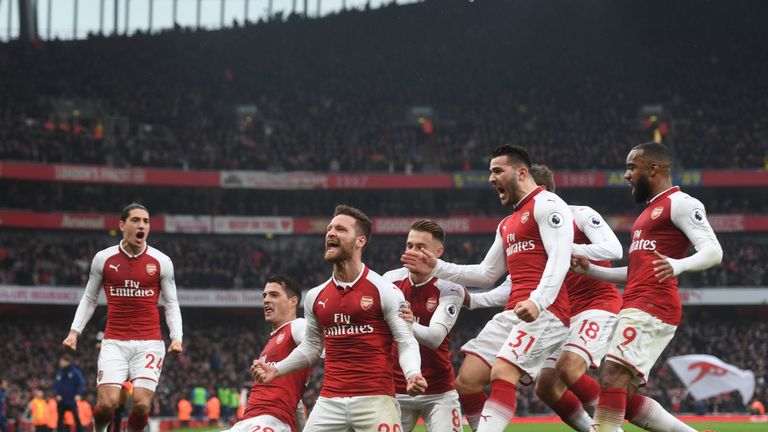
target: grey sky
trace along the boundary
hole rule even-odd
[[[37,2],[38,16],[38,32],[44,40],[48,34],[48,5],[51,4],[51,25],[50,33],[52,38],[72,39],[74,23],[74,6],[76,1],[78,5],[77,38],[84,38],[89,31],[99,31],[100,5],[104,2],[104,28],[107,33],[113,32],[114,0],[33,0]],[[149,4],[154,3],[152,30],[171,27],[172,23],[172,10],[173,0],[118,0],[118,28],[121,33],[125,31],[125,1],[131,2],[128,24],[131,33],[138,29],[146,30],[149,26]],[[248,17],[252,22],[266,15],[268,0],[224,0],[225,4],[225,26],[230,26],[234,18],[242,24],[247,1],[249,5]],[[9,5],[11,10],[10,33],[12,39],[18,36],[18,0],[0,0],[0,40],[7,40],[9,33]],[[205,28],[220,28],[221,0],[201,0],[201,22]],[[194,26],[196,22],[197,0],[178,0],[178,11],[177,18],[180,24],[186,26]],[[303,11],[304,0],[272,0],[274,12],[291,10],[294,1],[298,10]],[[341,9],[342,0],[321,0],[321,15]],[[347,7],[362,8],[367,0],[346,0]],[[309,15],[317,15],[317,0],[308,0]],[[370,0],[373,8],[392,1],[390,0]],[[409,3],[416,0],[397,0],[397,3]]]

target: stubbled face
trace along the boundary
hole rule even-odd
[[[280,325],[291,319],[295,314],[297,301],[297,297],[289,297],[281,284],[274,282],[268,282],[265,286],[263,293],[264,307],[264,313],[265,321],[273,325]]]
[[[126,220],[120,222],[120,229],[123,234],[124,241],[137,250],[144,248],[147,237],[150,231],[150,222],[148,212],[142,209],[134,209],[130,211]]]
[[[643,157],[643,150],[632,150],[628,155],[626,161],[626,171],[624,175],[625,179],[631,187],[632,196],[636,203],[642,203],[651,199],[652,189],[650,179],[650,173],[651,167],[647,160]]]
[[[427,250],[437,256],[438,258],[442,255],[444,248],[442,244],[432,236],[432,234],[424,231],[410,230],[406,243],[406,251],[411,250]]]
[[[497,190],[501,204],[505,206],[513,205],[517,202],[517,198],[520,194],[519,192],[521,188],[520,184],[521,178],[521,169],[518,165],[514,165],[510,162],[510,158],[505,155],[495,157],[491,160],[489,169],[490,173],[489,178],[489,183]]]
[[[334,263],[341,262],[352,258],[356,247],[362,248],[364,244],[364,237],[356,235],[356,221],[353,217],[346,215],[337,215],[332,220],[328,226],[325,238],[325,252],[324,256],[325,260]]]

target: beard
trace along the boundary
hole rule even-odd
[[[642,203],[646,202],[651,199],[651,185],[648,176],[640,176],[635,183],[633,191],[633,197],[636,203]]]
[[[352,259],[353,255],[352,253],[354,246],[354,242],[347,245],[340,243],[337,252],[333,253],[326,251],[324,257],[325,260],[332,263],[337,263]]]

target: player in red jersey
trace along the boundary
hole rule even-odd
[[[99,291],[103,288],[106,295],[108,310],[108,320],[98,359],[97,402],[94,417],[94,431],[105,432],[113,418],[113,411],[119,403],[123,382],[129,377],[134,386],[132,409],[128,421],[128,431],[141,431],[147,426],[149,409],[160,375],[166,351],[160,327],[158,300],[162,298],[171,340],[167,353],[178,354],[182,352],[182,320],[176,293],[173,265],[169,257],[146,243],[150,230],[149,211],[141,204],[133,203],[121,210],[120,229],[124,235],[121,243],[98,252],[92,261],[89,279],[68,335],[62,343],[68,349],[75,351],[78,337],[96,309]]]
[[[516,387],[517,383],[530,384],[538,374],[546,359],[556,351],[567,337],[570,314],[566,290],[561,290],[569,265],[573,235],[573,217],[564,201],[541,186],[537,186],[530,174],[530,158],[524,149],[506,144],[496,149],[491,160],[489,181],[496,189],[502,204],[514,206],[514,212],[499,224],[494,243],[481,264],[471,265],[456,265],[439,260],[428,251],[406,251],[402,259],[407,268],[418,273],[430,273],[436,277],[469,286],[489,288],[508,271],[512,287],[504,312],[497,314],[477,336],[473,347],[462,347],[468,355],[459,372],[459,380],[464,376],[470,377],[475,385],[491,378],[491,395],[483,406],[478,427],[479,431],[503,431],[514,414],[516,402]],[[485,397],[482,383],[472,395],[465,392],[461,401],[469,418],[479,415],[467,406],[474,407]],[[471,373],[462,373],[466,366],[473,369]],[[470,355],[477,358],[470,361]]]
[[[560,350],[547,360],[536,383],[536,395],[554,410],[564,422],[579,432],[589,432],[600,389],[599,384],[585,372],[590,368],[598,368],[607,350],[609,340],[613,332],[621,305],[621,297],[615,285],[569,272],[565,279],[571,311],[569,336]],[[599,213],[587,206],[570,206],[574,219],[574,240],[571,253],[586,256],[593,265],[610,266],[610,261],[621,259],[623,251],[618,238]],[[554,175],[545,165],[533,165],[530,171],[537,184],[543,185],[551,192],[555,191]]]
[[[455,389],[454,374],[449,346],[450,334],[459,314],[464,297],[464,287],[451,282],[440,280],[427,274],[414,274],[403,268],[386,272],[383,277],[399,287],[409,305],[409,309],[404,310],[404,318],[412,324],[414,334],[420,345],[423,375],[429,384],[426,394],[411,397],[407,393],[407,383],[401,369],[395,365],[395,382],[396,398],[400,406],[403,431],[409,432],[415,427],[419,417],[423,417],[427,430],[432,432],[443,431],[462,431],[462,419],[458,395]],[[445,231],[437,222],[426,219],[419,219],[412,224],[406,242],[406,250],[426,249],[439,258],[444,252]]]
[[[621,299],[615,285],[581,276],[572,272],[567,274],[565,282],[568,292],[571,311],[570,332],[562,347],[552,356],[547,359],[536,382],[536,392],[540,399],[546,403],[572,428],[581,432],[589,432],[592,421],[590,416],[596,404],[600,388],[598,383],[584,372],[589,368],[597,368],[605,354],[608,340],[615,326],[616,316],[621,306]],[[590,257],[596,265],[609,265],[607,261],[621,258],[623,252],[618,239],[599,214],[588,206],[569,206],[574,216],[574,241],[572,252],[576,254],[580,253]],[[470,309],[505,305],[511,289],[509,280],[492,291],[469,293],[464,304]],[[530,171],[536,183],[544,186],[551,192],[555,191],[554,175],[546,166],[533,164]]]
[[[392,344],[396,342],[401,369],[405,372],[408,393],[413,395],[425,392],[428,385],[421,374],[419,348],[410,326],[399,315],[399,308],[406,303],[401,291],[362,263],[362,252],[371,237],[372,222],[364,213],[352,207],[341,205],[336,207],[334,217],[328,226],[325,238],[325,259],[333,264],[333,275],[327,282],[309,291],[304,303],[304,312],[307,325],[305,341],[286,358],[274,365],[258,360],[256,370],[259,380],[268,383],[279,377],[316,363],[325,347],[325,379],[317,402],[310,415],[304,430],[308,432],[358,431],[389,432],[402,431],[399,408],[395,398]]]
[[[667,412],[654,400],[634,393],[637,387],[644,385],[653,365],[672,338],[681,319],[682,309],[677,291],[678,281],[676,276],[685,271],[700,271],[721,263],[722,249],[706,217],[705,208],[701,202],[672,185],[671,174],[673,158],[671,151],[663,144],[645,143],[634,147],[627,156],[625,178],[632,187],[632,195],[637,203],[648,202],[647,206],[634,223],[627,267],[607,268],[590,264],[585,257],[576,255],[572,258],[572,268],[593,277],[615,283],[626,283],[622,307],[615,332],[609,346],[606,363],[600,373],[601,389],[593,429],[600,432],[615,432],[625,417],[637,426],[652,431],[686,432],[695,431]],[[693,255],[685,257],[692,243],[696,251]]]
[[[296,408],[300,400],[306,383],[311,372],[311,367],[283,376],[268,384],[260,383],[255,379],[250,391],[242,420],[231,427],[230,432],[249,432],[253,431],[270,432],[297,432]],[[302,318],[297,318],[297,308],[302,294],[298,283],[288,276],[274,275],[268,278],[263,292],[265,321],[271,325],[272,331],[259,357],[262,362],[275,363],[283,359],[304,340],[306,321]],[[256,360],[251,370],[253,375],[256,371]]]

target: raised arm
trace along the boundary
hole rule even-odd
[[[441,279],[449,281],[465,286],[469,286],[481,288],[490,288],[494,286],[499,279],[507,273],[507,267],[503,247],[503,240],[497,229],[494,241],[483,260],[480,264],[463,265],[446,262],[442,260],[437,260],[432,275]]]

